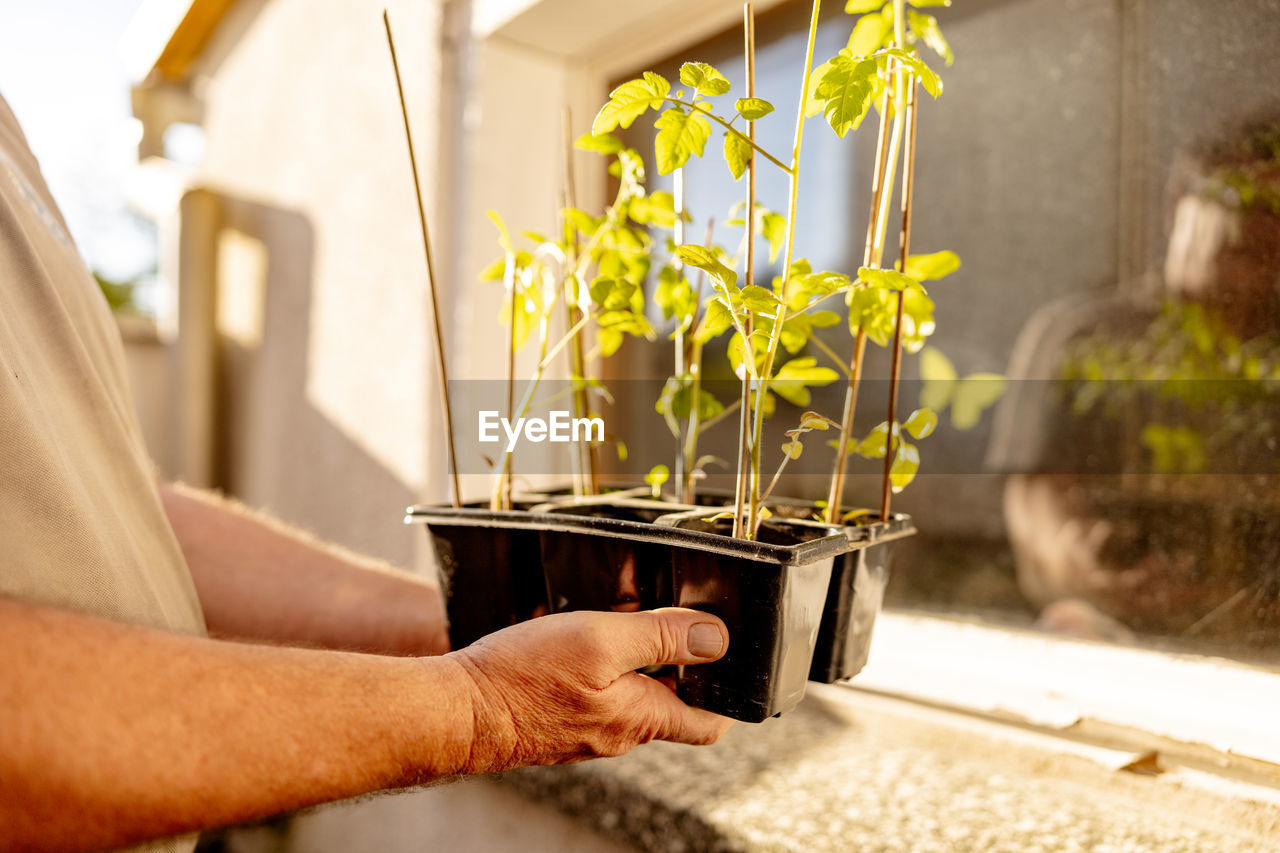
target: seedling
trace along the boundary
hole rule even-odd
[[[894,348],[890,414],[886,421],[885,493],[880,515],[888,517],[888,492],[918,466],[918,452],[901,438],[895,415],[901,349],[917,352],[934,329],[933,310],[924,282],[942,277],[960,266],[953,252],[909,257],[911,182],[913,178],[915,95],[917,83],[935,98],[942,93],[942,79],[916,54],[915,45],[923,42],[950,64],[952,53],[935,19],[900,0],[849,1],[845,11],[859,15],[846,48],[815,68],[813,58],[821,0],[813,2],[790,157],[765,150],[755,139],[755,122],[776,113],[773,104],[755,97],[753,21],[749,3],[746,14],[747,97],[730,100],[730,82],[720,71],[701,61],[682,65],[678,89],[651,71],[616,88],[596,118],[592,131],[599,134],[626,127],[648,112],[655,112],[655,160],[659,173],[671,173],[704,154],[715,124],[723,132],[723,159],[735,179],[747,178],[745,269],[740,279],[736,262],[710,245],[679,244],[676,255],[685,264],[703,271],[714,287],[705,315],[709,326],[734,332],[728,354],[742,382],[735,535],[754,537],[762,516],[762,505],[777,477],[765,488],[761,476],[763,425],[779,396],[798,406],[808,406],[811,387],[835,382],[841,375],[803,352],[810,343],[837,364],[849,381],[827,508],[828,521],[835,521],[842,498],[846,459],[853,446],[851,433],[867,340]],[[881,115],[869,225],[863,265],[855,279],[839,272],[815,272],[807,261],[794,256],[805,118],[822,113],[838,137],[857,129],[875,105]],[[783,213],[772,223],[757,216],[754,175],[759,160],[787,174],[789,191]],[[768,288],[755,283],[754,239],[757,222],[778,233],[783,252],[783,273]],[[845,298],[855,348],[848,366],[814,331],[839,324],[840,316],[817,305],[836,294]],[[900,156],[903,162],[903,214],[899,262],[887,268],[883,266],[888,216]],[[915,7],[946,5],[938,0],[917,0]],[[702,411],[690,407],[687,418],[700,418]]]
[[[654,332],[644,313],[644,299],[640,285],[648,272],[651,240],[645,226],[671,227],[675,217],[671,193],[645,193],[643,161],[635,151],[624,147],[616,137],[605,134],[582,137],[576,146],[614,158],[609,170],[619,179],[618,195],[600,217],[574,207],[563,208],[561,233],[557,239],[533,231],[524,234],[533,247],[519,250],[499,215],[491,213],[504,254],[482,273],[483,279],[503,281],[506,295],[501,317],[510,327],[508,342],[508,418],[513,421],[527,415],[545,373],[562,351],[568,351],[575,419],[593,417],[587,392],[605,393],[598,379],[591,375],[588,366],[615,353],[627,335],[654,338]],[[515,355],[537,332],[538,356],[519,403],[514,402]],[[496,508],[509,508],[512,453],[506,453],[495,484],[491,504]],[[566,307],[566,330],[553,344],[552,323],[557,306]],[[585,484],[578,466],[576,492],[592,493],[599,487],[591,476]],[[588,351],[583,344],[590,331],[595,346]]]

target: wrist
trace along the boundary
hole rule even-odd
[[[439,658],[452,666],[464,684],[457,687],[460,696],[466,696],[470,712],[470,733],[468,754],[460,772],[466,774],[478,774],[501,771],[517,765],[516,756],[518,741],[514,717],[495,678],[470,655],[464,652],[453,652]]]
[[[405,677],[390,685],[389,699],[395,697],[401,712],[388,714],[387,719],[393,727],[390,742],[396,744],[392,770],[395,778],[383,783],[380,787],[411,787],[455,776],[476,773],[472,756],[477,735],[475,685],[462,667],[448,656],[416,658],[382,658],[386,666],[399,670]]]

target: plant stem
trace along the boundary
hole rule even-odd
[[[537,364],[519,408],[518,417],[523,418],[527,413],[535,392],[547,367],[568,340],[568,335],[561,339],[554,350],[548,353],[549,328],[549,320],[555,304],[549,306],[540,323],[540,350]],[[512,453],[505,453],[501,476],[508,479],[511,475]],[[578,329],[573,330],[570,334],[576,333],[591,317],[585,317],[578,325]]]
[[[767,501],[778,481],[784,469],[792,457],[789,452],[784,452],[784,457],[768,486],[764,491],[761,498],[761,502]]]
[[[749,490],[754,510],[754,497],[758,492],[758,467],[752,466],[750,489],[743,476],[746,463],[757,459],[759,454],[749,438],[750,389],[752,373],[755,363],[753,315],[748,312],[747,331],[743,339],[744,348],[743,377],[739,431],[738,474],[735,485],[735,505],[732,535],[739,538],[744,535],[743,512]],[[744,237],[746,254],[744,281],[748,286],[754,282],[754,255],[756,184],[756,160],[754,152],[747,162],[747,190]],[[748,98],[755,97],[755,47],[754,10],[751,2],[744,4],[744,49]],[[755,120],[748,120],[747,140],[754,151],[757,147],[755,141]],[[762,405],[761,390],[757,389],[756,406]],[[755,530],[748,526],[747,531]]]
[[[435,284],[436,280],[427,221],[420,183],[405,96],[388,13],[384,8],[383,17],[389,51],[393,66],[408,148],[428,275],[428,289],[432,305],[439,381],[448,451],[453,507],[461,507],[461,491],[452,421],[441,319]]]
[[[696,462],[696,451],[698,440],[700,415],[701,369],[703,357],[703,342],[698,335],[697,331],[702,294],[706,279],[706,272],[699,270],[698,284],[693,303],[693,312],[689,325],[693,338],[692,350],[687,364],[691,377],[690,400],[690,413],[684,445],[683,471],[685,479],[681,484],[681,496],[685,503],[692,504],[695,497],[694,469]],[[713,239],[715,222],[713,217],[708,223],[704,245],[710,248]]]
[[[816,344],[821,351],[834,363],[839,370],[845,373],[846,377],[852,376],[849,368],[835,351],[817,335],[814,334],[810,336],[809,341]]]
[[[792,169],[762,147],[755,143],[752,137],[739,131],[729,122],[711,112],[697,109],[693,103],[669,97],[663,100],[692,109],[716,122],[726,129],[726,131],[734,134],[750,144],[753,149],[761,155],[787,173],[791,173]]]
[[[880,517],[883,522],[889,519],[891,496],[891,470],[894,453],[896,414],[901,365],[903,316],[904,312],[904,291],[898,291],[897,296],[887,422],[891,425],[887,437],[884,471],[882,484]],[[906,102],[907,137],[903,155],[903,185],[901,203],[902,219],[899,250],[901,269],[905,271],[909,254],[916,136],[916,96],[917,84],[913,75],[908,75]]]
[[[550,352],[546,352],[544,344],[544,355],[540,359],[537,369],[539,375],[569,342],[579,332],[592,320],[599,316],[599,312],[594,311],[581,317],[575,324],[555,345]]]
[[[516,326],[515,260],[513,251],[508,250],[506,254],[504,274],[504,283],[508,296],[510,308],[509,313],[510,331],[508,343],[507,374],[506,388],[507,392],[506,407],[507,417],[511,418],[514,413],[514,398],[517,331]],[[512,494],[510,471],[500,471],[496,488],[495,500],[491,501],[491,508],[507,510],[512,508]]]
[[[807,313],[826,300],[838,295],[846,295],[853,289],[853,285],[849,287],[841,287],[823,295],[805,305],[803,308],[787,312],[784,317],[784,322]]]
[[[685,209],[684,202],[684,168],[674,170],[673,179],[673,206],[675,214],[673,241],[677,248],[685,243],[684,224]],[[686,359],[685,326],[682,318],[674,333],[674,374],[682,380],[686,374]],[[682,452],[684,435],[676,435],[676,455],[674,469],[674,482],[678,490],[683,492],[686,475],[685,460]],[[683,262],[677,250],[673,265],[678,275],[683,272]]]
[[[734,401],[718,414],[710,418],[700,426],[699,435],[705,432],[715,426],[727,417],[740,409],[742,402],[740,399]]]
[[[789,192],[787,222],[787,233],[780,301],[782,306],[772,326],[756,399],[751,454],[751,471],[752,489],[747,534],[748,538],[754,538],[759,522],[760,490],[760,454],[763,426],[763,404],[777,351],[783,325],[782,320],[788,300],[794,249],[799,183],[799,169],[807,104],[819,18],[821,0],[814,0],[806,48],[806,55],[796,125],[791,168],[789,172]],[[754,358],[753,343],[748,340],[747,357]],[[750,221],[754,221],[754,210],[748,210]]]

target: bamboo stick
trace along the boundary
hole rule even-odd
[[[889,519],[891,499],[891,473],[894,450],[896,414],[901,365],[902,333],[905,291],[899,291],[897,297],[887,421],[889,425],[882,487],[880,517],[883,522]],[[900,269],[905,273],[909,252],[916,141],[916,98],[917,84],[915,78],[911,75],[906,96],[906,144],[904,149],[903,186],[901,202],[902,220],[899,249]]]
[[[570,341],[569,354],[573,406],[575,418],[587,418],[586,389],[580,383],[586,377],[586,363],[581,331]],[[577,283],[570,280],[575,274],[577,250],[576,231],[562,218],[562,229],[567,242],[566,277],[562,285],[566,290],[564,302],[566,329],[573,329],[581,317],[580,307],[571,297],[570,289]],[[576,208],[576,190],[572,158],[573,143],[571,110],[566,106],[563,111],[564,182],[563,208]],[[571,450],[573,491],[576,496],[594,493],[593,483],[595,479],[588,448],[581,444],[575,444]]]
[[[837,457],[828,495],[826,523],[837,523],[843,499],[849,444],[855,415],[866,345],[866,331],[860,326],[855,339],[855,345],[848,373],[848,383],[837,448]],[[872,192],[862,266],[870,266],[874,256],[881,205],[888,203],[884,187],[884,163],[889,141],[890,125],[888,110],[889,93],[887,85],[880,101],[880,124],[876,144],[872,180]]]
[[[441,320],[436,290],[436,279],[427,222],[403,85],[388,13],[384,8],[383,17],[389,50],[395,76],[409,154],[428,275],[428,289],[432,306],[437,354],[438,374],[448,451],[451,481],[453,490],[452,501],[454,507],[461,507],[461,492],[454,435]]]

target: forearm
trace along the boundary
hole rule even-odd
[[[439,590],[422,579],[316,543],[301,534],[206,493],[179,486],[161,486],[164,507],[187,559],[211,634],[218,636],[392,654],[440,654],[448,649]]]
[[[231,643],[184,636],[26,604],[0,597],[0,645],[7,658],[0,674],[0,816],[9,849],[98,849],[252,818],[379,789],[417,784],[455,774],[465,768],[473,738],[473,683],[452,658],[409,659]]]

